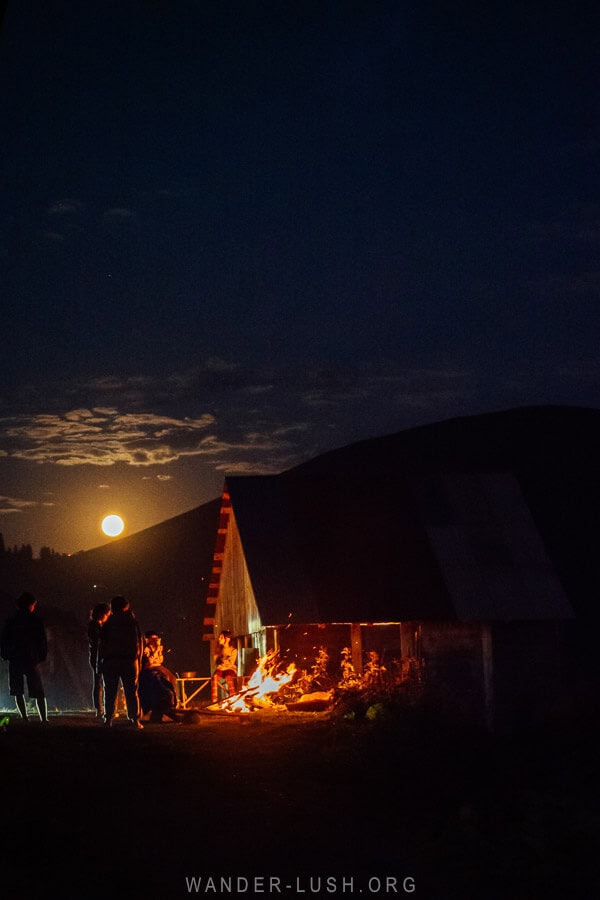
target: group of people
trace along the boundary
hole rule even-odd
[[[150,722],[161,722],[164,716],[173,721],[180,722],[180,717],[177,711],[177,686],[176,677],[164,664],[164,654],[161,636],[152,630],[142,635],[138,622],[125,597],[118,596],[113,598],[110,604],[99,603],[92,609],[88,626],[88,640],[91,666],[93,674],[93,701],[97,716],[110,726],[116,712],[119,684],[122,685],[128,718],[136,728],[142,728],[141,714],[149,714]]]
[[[178,709],[176,676],[164,665],[164,651],[160,635],[152,630],[142,635],[138,621],[125,597],[114,596],[110,603],[97,603],[91,611],[87,631],[90,664],[93,675],[92,698],[97,717],[109,728],[116,714],[119,686],[122,685],[128,719],[134,728],[143,729],[142,714],[148,714],[150,722],[162,722],[164,716],[175,722],[181,721]],[[0,653],[9,664],[9,690],[24,721],[28,720],[25,692],[25,681],[30,699],[35,699],[40,719],[46,725],[48,721],[47,704],[40,666],[47,658],[48,646],[44,623],[36,610],[37,600],[31,593],[23,593],[17,601],[17,613],[7,620],[0,637]],[[219,636],[211,684],[211,702],[217,702],[220,684],[230,694],[236,693],[237,653],[229,631],[223,631]]]
[[[97,715],[109,728],[116,713],[119,684],[122,685],[128,717],[132,725],[139,729],[143,728],[141,721],[141,707],[138,686],[143,657],[143,641],[139,623],[125,597],[119,595],[113,598],[109,604],[97,604],[92,611],[88,625],[88,639],[90,654],[90,663],[93,673],[93,698]]]

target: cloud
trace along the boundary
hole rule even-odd
[[[19,498],[4,496],[0,496],[0,515],[5,515],[20,514],[25,509],[39,506],[37,501],[26,500]],[[47,505],[45,502],[43,505]]]
[[[223,463],[216,466],[216,471],[222,471],[231,475],[260,475],[277,474],[282,471],[282,467],[278,464],[270,464],[266,462],[238,461],[238,462]]]
[[[194,461],[212,471],[266,473],[281,471],[338,446],[432,421],[478,412],[486,389],[485,402],[496,407],[519,405],[526,396],[530,402],[543,402],[542,392],[552,384],[559,398],[565,385],[577,386],[582,396],[590,396],[597,373],[595,366],[570,370],[568,360],[554,361],[551,383],[546,367],[538,373],[530,367],[514,365],[512,383],[505,378],[492,391],[485,374],[463,365],[409,366],[388,358],[375,363],[276,371],[267,366],[250,366],[214,357],[190,368],[154,375],[109,375],[68,384],[71,406],[58,408],[65,400],[65,384],[27,387],[19,395],[19,412],[0,418],[0,455],[10,460],[69,467],[93,466],[105,468],[119,464],[144,470],[156,465],[164,475],[161,480],[173,478],[173,466],[181,460]],[[5,410],[13,398],[6,398]]]
[[[120,462],[134,466],[163,465],[183,457],[203,453],[201,437],[208,427],[215,423],[211,414],[193,418],[180,418],[149,414],[122,414],[115,410],[77,408],[61,415],[47,414],[4,418],[0,420],[0,434],[6,455],[15,459],[66,466],[92,465],[110,466]]]
[[[199,449],[203,453],[212,455],[243,451],[262,452],[274,449],[277,446],[268,435],[258,434],[255,433],[247,435],[241,439],[228,441],[213,434],[202,439]]]
[[[195,366],[154,375],[140,374],[123,377],[114,374],[66,383],[49,383],[44,386],[24,386],[18,395],[1,399],[6,417],[0,421],[0,451],[24,459],[68,465],[110,465],[120,462],[137,466],[166,465],[184,457],[205,457],[207,464],[221,455],[220,463],[263,452],[270,467],[275,456],[286,462],[306,459],[345,441],[381,434],[385,429],[409,427],[424,415],[430,420],[467,412],[477,396],[479,376],[467,366],[410,366],[384,359],[376,364],[275,370],[267,366],[251,366],[211,356]],[[12,406],[19,410],[15,418],[8,415]],[[71,404],[65,413],[65,391]],[[248,439],[252,432],[261,439]]]
[[[65,467],[89,466],[108,467],[119,463],[134,467],[167,466],[185,458],[200,458],[215,470],[266,472],[279,470],[294,456],[289,436],[305,431],[305,424],[283,427],[267,422],[251,429],[230,429],[227,436],[217,433],[215,417],[209,413],[193,417],[178,417],[149,413],[121,413],[116,408],[73,408],[62,414],[43,414],[0,418],[0,436],[6,455],[14,460]],[[159,481],[166,482],[174,477],[169,473],[156,476]],[[106,490],[109,486],[102,482],[97,489]]]
[[[53,203],[47,210],[48,215],[59,216],[71,215],[79,212],[85,207],[80,201],[68,198],[64,198]]]
[[[115,207],[105,211],[104,216],[105,219],[129,219],[135,217],[136,213],[127,208]]]
[[[321,374],[316,380],[317,385],[305,391],[301,396],[302,403],[314,412],[320,409],[324,412],[353,408],[386,409],[390,413],[416,409],[427,410],[443,410],[448,403],[465,402],[473,398],[472,374],[469,370],[445,367],[433,368],[402,368],[390,362],[384,367],[356,374],[345,379],[338,374],[333,379]]]
[[[301,422],[288,425],[283,425],[274,429],[273,433],[277,438],[286,437],[295,434],[300,434],[305,433],[310,430],[311,426],[309,422]]]

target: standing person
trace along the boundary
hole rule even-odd
[[[218,693],[219,683],[223,678],[226,682],[229,696],[236,694],[236,685],[237,667],[236,663],[237,655],[237,649],[232,645],[231,633],[229,630],[225,630],[220,633],[218,640],[218,649],[215,655],[215,669],[211,679],[211,702],[214,703],[218,701]]]
[[[108,603],[98,603],[91,610],[87,628],[87,633],[89,648],[89,660],[93,675],[93,683],[92,696],[97,718],[102,718],[104,714],[104,692],[102,676],[99,670],[99,645],[101,628],[110,615],[110,607]]]
[[[39,614],[35,612],[36,598],[30,593],[25,592],[17,600],[17,613],[5,623],[0,640],[1,657],[9,662],[9,692],[14,697],[20,714],[24,721],[28,721],[24,692],[24,684],[26,678],[29,698],[35,698],[41,722],[47,724],[47,705],[44,688],[39,668],[41,663],[46,660],[48,647],[44,624]]]
[[[138,622],[130,607],[129,602],[122,596],[115,596],[111,602],[111,613],[102,627],[100,632],[99,653],[100,665],[104,686],[105,714],[105,725],[110,726],[114,717],[119,683],[123,686],[128,716],[133,726],[139,729],[143,728],[140,718],[140,704],[138,690],[138,684],[143,648],[141,632]]]

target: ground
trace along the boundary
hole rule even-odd
[[[0,735],[3,823],[1,884],[4,897],[20,898],[56,895],[62,898],[122,897],[245,896],[406,896],[436,900],[504,898],[515,900],[600,896],[595,855],[600,835],[599,791],[595,755],[586,728],[550,729],[493,737],[464,727],[432,720],[353,722],[309,714],[231,718],[203,714],[197,724],[148,725],[139,733],[121,720],[107,730],[85,713],[53,716],[47,729],[35,721],[25,726],[14,717]]]

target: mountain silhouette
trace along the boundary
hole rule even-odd
[[[40,613],[55,608],[71,611],[84,629],[90,610],[96,602],[108,601],[115,595],[122,594],[129,600],[143,630],[154,630],[162,634],[168,653],[166,663],[173,669],[197,670],[208,665],[207,647],[201,641],[201,629],[221,499],[217,499],[140,532],[68,557],[58,556],[37,560],[4,559],[0,570],[3,613],[12,612],[14,599],[24,590],[30,590],[38,599]]]

